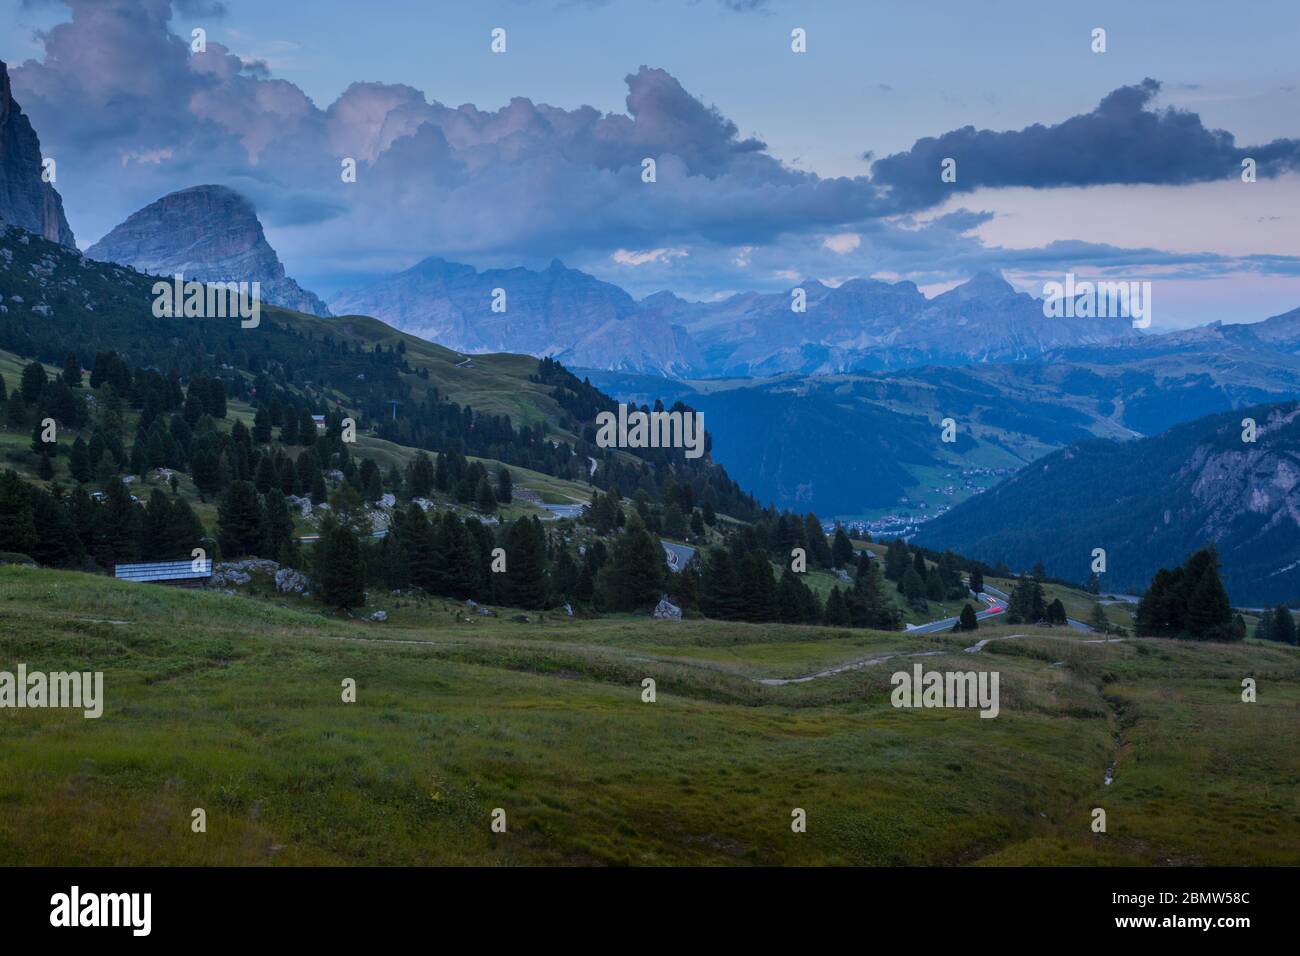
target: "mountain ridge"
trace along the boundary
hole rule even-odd
[[[952,548],[972,558],[1026,569],[1041,559],[1050,575],[1080,582],[1087,577],[1097,548],[1105,550],[1106,570],[1100,579],[1103,591],[1140,592],[1159,569],[1208,544],[1216,544],[1224,567],[1224,582],[1235,605],[1251,605],[1293,600],[1300,587],[1300,402],[1292,401],[1235,410],[1180,424],[1156,436],[1127,442],[1097,439],[1076,443],[1034,462],[997,487],[958,506],[922,527],[915,543],[934,548]],[[1243,418],[1252,418],[1258,426],[1255,441],[1244,440]],[[1068,514],[1056,505],[1069,500]]]
[[[223,185],[203,184],[170,193],[136,211],[85,251],[89,258],[131,266],[141,272],[166,276],[177,274],[208,282],[238,281],[259,282],[262,302],[320,316],[331,315],[324,302],[285,274],[284,266],[268,241],[251,201],[237,192]]]
[[[39,139],[29,120],[13,97],[8,67],[0,60],[0,223],[8,223],[70,248],[76,248],[75,238],[64,213],[62,200],[53,184],[43,177],[43,159]]]

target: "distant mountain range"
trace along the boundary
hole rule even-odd
[[[1137,339],[1127,320],[1044,317],[1041,301],[1017,291],[1001,278],[987,273],[930,300],[912,283],[854,279],[832,288],[812,279],[802,284],[806,311],[793,312],[793,289],[779,293],[742,293],[717,302],[689,302],[667,291],[637,301],[622,289],[555,261],[543,272],[519,268],[481,271],[432,257],[403,272],[334,298],[330,304],[336,314],[370,314],[400,329],[465,352],[516,351],[551,356],[569,365],[679,377],[765,376],[785,373],[822,374],[935,364],[1022,361],[1058,348],[1110,345]],[[491,309],[497,291],[505,293],[503,311]]]
[[[916,540],[927,547],[950,548],[973,558],[1006,562],[1019,571],[1042,559],[1049,574],[1080,582],[1088,576],[1095,547],[1106,551],[1106,572],[1101,578],[1103,591],[1137,592],[1146,586],[1157,569],[1179,563],[1184,555],[1213,542],[1225,567],[1224,582],[1234,603],[1248,606],[1292,601],[1300,591],[1300,403],[1292,402],[1236,410],[1180,425],[1158,436],[1137,441],[1085,441],[1049,455],[987,493],[974,498],[923,527]],[[1243,441],[1242,421],[1247,416],[1259,423],[1256,442]]]
[[[687,336],[661,317],[644,311],[623,289],[553,261],[548,269],[539,272],[521,268],[480,272],[469,266],[431,257],[400,273],[330,301],[335,314],[367,314],[409,333],[466,353],[511,352],[556,358],[565,363],[653,372],[666,375],[686,374],[700,362]],[[501,305],[502,311],[493,311],[494,297]]]
[[[42,155],[39,140],[27,117],[12,96],[10,80],[6,64],[0,60],[0,223],[7,223],[71,248],[75,248],[74,236],[65,216],[61,199],[52,182],[43,177]]]
[[[265,235],[252,203],[234,190],[218,185],[200,185],[169,194],[131,215],[85,252],[89,258],[131,266],[144,273],[167,276],[183,274],[188,280],[259,282],[262,302],[320,316],[331,314],[322,300],[285,275],[285,269]]]

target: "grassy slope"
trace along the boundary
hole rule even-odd
[[[515,466],[510,467],[516,488],[536,491],[548,503],[585,503],[590,500],[591,486]],[[0,420],[0,468],[12,468],[31,483],[49,487],[35,476],[36,457],[30,450],[30,430],[7,430]],[[354,451],[361,458],[373,458],[385,477],[394,463],[401,470],[417,455],[417,449],[388,442],[363,432],[358,434]],[[179,494],[186,499],[210,531],[215,529],[216,507],[214,500],[204,500],[185,473],[177,473],[180,483]],[[227,418],[218,422],[218,427],[227,431],[238,419],[251,429],[256,409],[247,402],[230,399]],[[18,384],[25,359],[0,349],[0,372],[9,388]],[[520,363],[511,361],[525,356],[485,356],[490,367],[499,358],[510,370],[513,395],[519,396],[520,383],[532,370],[512,367]],[[518,500],[499,510],[498,516],[509,520],[521,515],[547,515],[545,510]],[[130,490],[144,501],[153,487],[168,491],[166,484],[151,476],[146,483],[134,478]],[[68,471],[68,459],[65,454],[55,459],[55,479],[67,489],[75,484]],[[66,451],[78,435],[76,429],[64,429],[60,437],[60,446]],[[128,435],[133,436],[139,414],[129,411],[126,417]],[[471,458],[483,462],[493,476],[501,465],[496,460]],[[483,397],[467,389],[461,389],[459,400],[463,402]],[[502,371],[485,370],[491,382],[500,384]],[[298,526],[300,533],[314,532],[315,528],[300,520]],[[445,507],[451,503],[445,496],[435,496],[438,504]],[[434,353],[447,351],[429,343],[423,343]],[[296,457],[301,448],[285,448],[290,457]],[[61,370],[46,366],[52,378]],[[88,426],[82,433],[87,438],[92,429]],[[470,513],[470,509],[458,508],[462,513]],[[530,404],[535,414],[538,405]],[[530,400],[543,401],[537,395]]]
[[[179,591],[58,572],[0,569],[0,670],[91,668],[105,671],[107,704],[101,720],[50,710],[0,710],[0,863],[851,863],[1300,863],[1300,814],[1295,807],[1300,660],[1296,650],[1255,644],[1192,646],[1159,641],[1085,645],[1063,629],[990,644],[979,658],[963,654],[959,635],[923,638],[828,629],[632,619],[465,620],[449,602],[405,599],[382,628],[243,597]],[[951,652],[922,659],[928,669],[987,668],[1001,672],[1003,713],[993,721],[969,711],[903,711],[888,705],[889,673],[912,662],[896,661],[805,684],[769,688],[751,677],[799,675],[832,664],[918,648]],[[1100,785],[1118,731],[1123,740],[1115,785]],[[1260,703],[1240,704],[1237,685],[1248,674],[1260,682]],[[1087,827],[1095,805],[1110,812],[1108,835],[1093,835]],[[509,832],[492,835],[488,817],[495,806],[507,809]],[[640,703],[640,680],[658,679],[658,703]],[[357,679],[359,703],[340,703],[340,681]],[[189,831],[194,806],[208,810],[208,833]],[[790,832],[792,807],[808,811],[808,833]],[[1021,632],[985,628],[981,638]]]

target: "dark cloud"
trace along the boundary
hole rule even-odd
[[[410,86],[357,82],[323,110],[293,84],[273,77],[261,62],[246,62],[209,36],[206,51],[198,54],[169,28],[174,7],[165,0],[67,0],[73,16],[44,37],[46,56],[14,69],[14,87],[50,150],[60,154],[61,186],[80,234],[96,239],[132,211],[167,192],[202,182],[221,182],[249,195],[272,231],[312,225],[282,239],[319,263],[352,263],[358,244],[392,251],[395,266],[425,255],[545,258],[598,249],[690,242],[765,243],[787,234],[813,233],[883,212],[877,190],[865,177],[825,179],[790,167],[771,156],[761,140],[741,136],[735,123],[684,89],[669,72],[646,66],[627,76],[626,113],[604,114],[586,105],[566,110],[519,97],[497,110],[445,106]],[[357,183],[340,182],[340,162],[351,157],[358,165]],[[642,182],[642,161],[650,157],[657,163],[657,182]]]
[[[1162,85],[1150,77],[1136,85],[1118,88],[1103,98],[1096,109],[1052,126],[1036,124],[1017,131],[997,132],[966,127],[917,141],[909,151],[879,159],[872,167],[873,183],[890,189],[895,210],[921,209],[938,203],[954,192],[966,192],[982,187],[1028,186],[1037,188],[1113,184],[1187,184],[1238,176],[1243,158],[1254,158],[1259,177],[1273,177],[1300,167],[1300,140],[1280,139],[1260,146],[1238,147],[1231,133],[1206,128],[1197,114],[1183,110],[1150,108]],[[957,160],[956,183],[943,183],[939,174],[945,158]]]

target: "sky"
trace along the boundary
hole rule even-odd
[[[0,0],[0,57],[9,65],[16,97],[57,164],[57,185],[79,244],[85,249],[130,213],[174,189],[219,182],[249,195],[290,275],[325,298],[436,255],[477,266],[545,266],[555,257],[642,296],[666,288],[687,298],[710,299],[749,289],[779,291],[810,277],[833,285],[855,276],[914,282],[930,295],[991,269],[1033,294],[1065,275],[1153,282],[1153,327],[1256,320],[1300,306],[1300,63],[1294,55],[1300,4],[961,2],[789,2],[781,0],[514,0],[506,2],[185,0]],[[791,50],[794,29],[806,31],[806,53]],[[1256,162],[1256,182],[1241,181],[1241,162]],[[356,182],[342,181],[341,163],[356,160]],[[943,160],[956,160],[954,183],[940,178]],[[505,53],[490,49],[496,28],[505,30]],[[1106,52],[1093,52],[1095,28],[1105,29]],[[643,181],[644,159],[656,160],[655,182]],[[195,28],[205,30],[205,50],[190,48]]]

